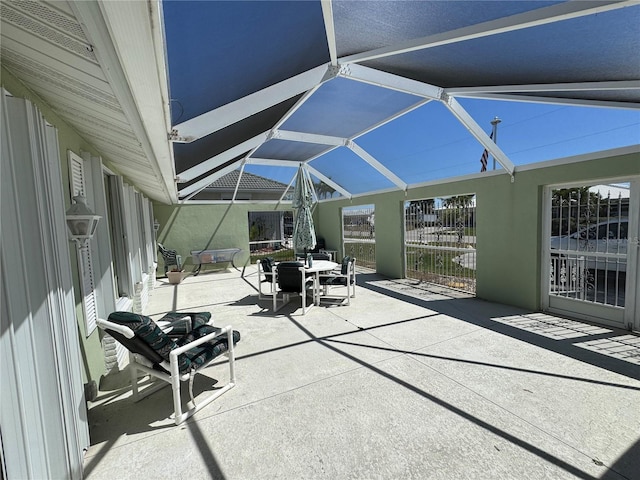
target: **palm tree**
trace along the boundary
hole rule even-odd
[[[443,206],[451,208],[459,208],[468,207],[472,205],[475,195],[472,194],[468,195],[462,195],[450,197],[443,200]]]
[[[318,182],[314,182],[314,187],[319,199],[332,198],[333,194],[335,193],[335,189],[320,180],[316,181]]]

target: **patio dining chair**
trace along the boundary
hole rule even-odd
[[[182,259],[180,255],[178,255],[176,250],[168,249],[164,247],[161,243],[157,243],[159,252],[163,258],[164,264],[164,272],[166,277],[170,266],[175,265],[178,271],[180,271],[182,267]]]
[[[235,386],[234,344],[240,340],[240,334],[229,326],[220,329],[208,324],[198,325],[179,338],[172,338],[166,333],[149,317],[129,312],[114,312],[109,315],[108,320],[98,319],[97,324],[129,350],[133,399],[137,402],[168,384],[172,386],[175,425],[178,425],[217,398]],[[193,396],[193,383],[195,375],[223,353],[229,357],[229,381],[223,388],[218,388],[202,400],[196,402]],[[187,406],[187,410],[183,411],[181,396],[181,383],[189,381],[189,391],[190,401]],[[138,372],[160,380],[141,390],[138,384]]]
[[[274,290],[276,277],[275,263],[273,257],[267,257],[257,261],[258,273],[258,279],[259,301],[268,298],[274,294]],[[262,283],[268,283],[270,286],[270,293],[263,293],[262,288]]]
[[[291,294],[298,294],[302,300],[303,316],[313,305],[313,301],[307,305],[307,294],[311,291],[313,296],[314,284],[314,276],[306,273],[303,262],[280,262],[277,267],[277,279],[276,283],[277,287],[273,295],[273,311],[276,312],[290,302]],[[277,305],[280,299],[280,306]]]
[[[345,256],[341,262],[340,269],[325,273],[320,273],[319,277],[320,285],[323,290],[323,297],[332,298],[346,299],[346,304],[350,305],[350,298],[355,298],[356,294],[356,273],[355,269],[356,257]],[[335,287],[346,287],[345,293],[334,293]]]

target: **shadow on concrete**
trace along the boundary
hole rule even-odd
[[[426,308],[451,317],[531,344],[536,346],[635,379],[640,381],[640,369],[637,364],[632,363],[582,348],[576,344],[589,341],[614,338],[623,335],[629,335],[628,331],[611,327],[602,328],[607,333],[600,333],[590,334],[583,331],[577,331],[580,335],[569,338],[553,339],[533,332],[510,326],[495,320],[496,316],[482,316],[482,308],[474,308],[472,304],[485,304],[490,303],[476,298],[453,298],[445,300],[425,300],[376,285],[374,282],[388,279],[375,274],[362,274],[357,277],[359,287],[412,304]],[[536,313],[515,307],[492,303],[492,313],[501,312],[501,317],[512,316],[519,316]],[[582,325],[590,322],[580,321]]]

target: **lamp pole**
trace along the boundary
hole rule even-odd
[[[497,129],[498,125],[501,121],[501,119],[500,118],[496,116],[491,122],[492,126],[492,135],[493,140],[497,145]],[[495,170],[496,166],[496,160],[494,156],[492,156],[492,169]]]

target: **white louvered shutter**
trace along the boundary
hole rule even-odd
[[[86,335],[89,336],[96,327],[97,311],[93,264],[89,241],[77,250],[81,290],[83,301],[83,309],[86,325]],[[79,195],[87,196],[84,166],[84,162],[81,157],[69,152],[70,188],[72,197]]]

